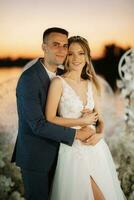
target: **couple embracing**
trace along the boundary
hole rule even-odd
[[[19,119],[18,124],[19,128],[16,142],[11,162],[15,162],[21,169],[25,192],[26,200],[116,200],[123,200],[125,198],[121,189],[111,154],[108,147],[103,138],[103,121],[101,117],[99,104],[100,86],[91,61],[90,50],[87,40],[80,36],[75,36],[68,38],[68,32],[64,29],[56,27],[52,27],[44,31],[43,36],[42,48],[44,53],[44,57],[37,60],[31,67],[24,71],[19,79],[16,90],[18,115]],[[64,69],[60,68],[64,63]]]

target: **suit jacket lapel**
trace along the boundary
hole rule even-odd
[[[41,63],[40,64],[40,60],[38,60],[36,64],[36,69],[39,77],[43,85],[44,89],[45,87],[46,92],[50,84],[50,80],[48,75],[45,69]]]
[[[36,69],[39,77],[45,89],[49,89],[48,88],[50,84],[50,79],[48,75],[48,74],[43,66],[40,61],[40,59],[38,59],[38,61],[36,63]],[[64,72],[64,70],[59,68],[57,68],[56,76],[57,75],[62,75]]]

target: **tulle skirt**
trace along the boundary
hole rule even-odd
[[[93,192],[91,184],[91,178],[93,179],[101,191],[105,199],[106,200],[122,200],[126,199],[121,189],[119,180],[118,179],[114,163],[111,154],[107,145],[103,138],[94,146],[88,146],[84,145],[78,140],[74,140],[73,146],[69,146],[61,143],[59,151],[58,161],[51,192],[50,200],[94,200]]]

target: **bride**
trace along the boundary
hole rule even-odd
[[[62,143],[60,145],[56,170],[53,182],[50,199],[53,200],[123,200],[125,197],[121,189],[111,154],[108,147],[103,138],[103,122],[101,118],[99,103],[100,86],[91,62],[90,51],[87,40],[79,36],[74,36],[69,39],[69,49],[67,58],[65,62],[65,72],[62,76],[58,76],[52,80],[49,91],[46,107],[46,114],[47,120],[53,123],[67,127],[71,127],[75,129],[78,129],[84,126],[91,126],[94,130],[94,134],[87,140],[82,142],[76,138],[72,146],[71,147]],[[98,112],[98,119],[96,123],[93,123],[92,114]],[[58,116],[56,115],[58,110]]]

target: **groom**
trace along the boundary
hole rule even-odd
[[[67,55],[68,47],[68,32],[61,28],[54,27],[48,29],[44,31],[43,38],[42,48],[44,53],[44,58],[39,60],[28,69],[23,72],[18,82],[16,91],[18,115],[19,119],[18,125],[19,127],[18,134],[12,158],[12,162],[16,162],[17,166],[21,167],[21,171],[24,185],[26,200],[48,200],[48,197],[53,176],[56,165],[58,150],[60,142],[64,143],[71,146],[73,144],[74,138],[83,141],[88,138],[93,133],[88,128],[82,129],[77,131],[73,129],[60,126],[47,122],[44,115],[45,111],[45,107],[50,80],[57,74],[61,74],[62,70],[57,67],[63,63]]]

